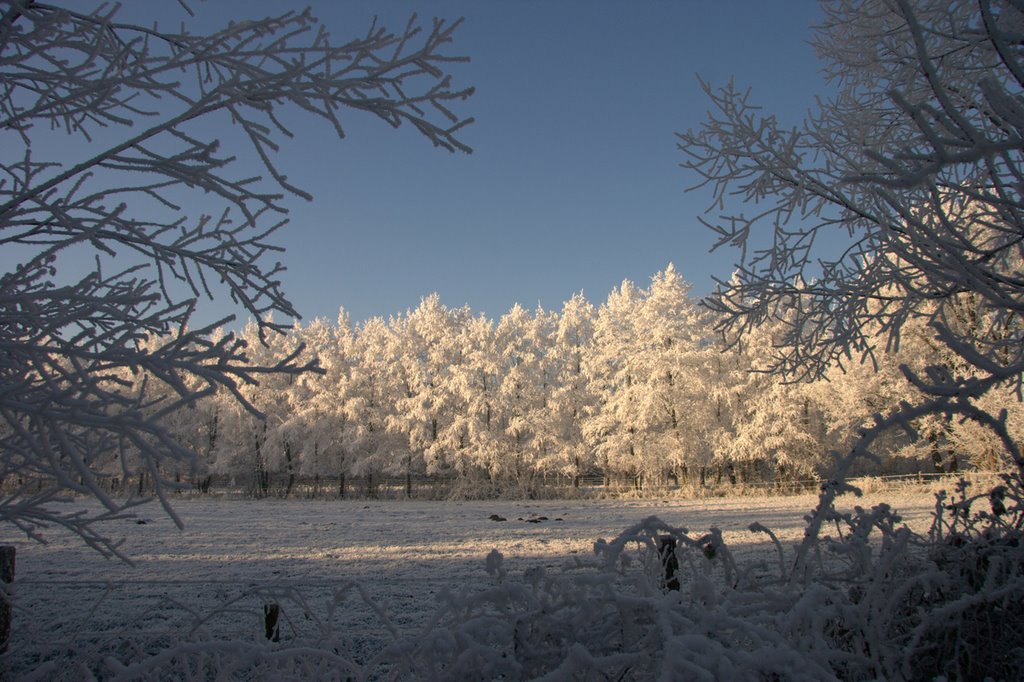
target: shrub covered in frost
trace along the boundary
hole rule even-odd
[[[429,622],[414,633],[403,627],[356,584],[342,585],[331,594],[324,613],[299,589],[254,589],[247,598],[279,603],[292,619],[281,641],[219,640],[206,625],[237,611],[252,619],[252,609],[233,603],[199,615],[163,640],[132,641],[131,637],[87,652],[72,652],[77,667],[41,666],[35,678],[89,673],[105,679],[442,679],[569,680],[574,679],[921,680],[944,676],[949,679],[1022,679],[1024,672],[1024,554],[1021,548],[1024,498],[1019,472],[992,489],[975,492],[963,481],[952,494],[938,494],[932,527],[921,535],[904,526],[897,511],[886,504],[839,513],[834,503],[839,492],[857,492],[836,480],[823,491],[818,507],[808,515],[805,540],[789,548],[761,523],[749,526],[775,548],[766,561],[740,562],[715,527],[699,534],[650,516],[609,541],[597,540],[592,559],[575,559],[561,570],[532,569],[514,577],[494,550],[482,562],[492,581],[486,591],[454,590],[443,593]],[[376,640],[345,627],[342,615],[353,599],[374,610],[377,618]]]

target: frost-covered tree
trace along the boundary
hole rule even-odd
[[[343,440],[345,451],[352,456],[351,473],[365,478],[368,493],[375,494],[375,477],[394,467],[395,454],[407,451],[407,436],[388,427],[395,419],[395,407],[402,394],[402,386],[398,376],[400,361],[391,328],[383,318],[375,317],[361,324],[356,331],[355,361],[351,369],[350,388],[345,400],[343,410],[348,425]]]
[[[345,474],[350,463],[346,459],[345,440],[349,424],[344,410],[352,388],[351,371],[353,361],[354,334],[346,312],[341,309],[335,326],[321,318],[304,327],[297,326],[290,332],[310,355],[318,358],[321,372],[303,373],[287,386],[287,412],[279,428],[289,449],[289,456],[297,461],[291,469],[313,479],[314,495],[319,493],[322,480],[329,476],[337,478],[341,493]]]
[[[548,420],[553,446],[553,467],[555,471],[572,477],[574,487],[578,489],[581,476],[595,465],[593,454],[583,435],[583,423],[596,409],[596,401],[585,371],[586,358],[593,348],[595,309],[580,292],[564,302],[556,320],[549,352],[553,362],[554,386],[551,394]]]
[[[285,494],[289,493],[299,466],[294,454],[290,427],[293,411],[292,391],[296,383],[296,372],[273,372],[252,381],[241,382],[233,392],[223,391],[218,392],[220,425],[217,447],[217,464],[222,472],[232,474],[239,485],[244,485],[253,496],[264,497],[270,494],[274,476],[282,474],[286,475]],[[261,366],[286,366],[305,352],[295,334],[278,334],[264,335],[262,326],[251,320],[238,335],[247,348],[250,361]]]
[[[498,389],[500,418],[504,431],[501,473],[514,484],[520,494],[527,494],[532,491],[533,481],[553,451],[553,440],[548,425],[550,421],[549,401],[553,386],[552,370],[548,353],[551,336],[551,314],[539,308],[532,315],[524,308],[517,304],[499,320],[495,330],[497,347],[501,353],[501,381]]]
[[[637,337],[634,352],[641,362],[644,393],[641,410],[645,427],[649,434],[654,458],[661,463],[663,470],[685,478],[689,470],[697,470],[708,465],[712,458],[710,431],[713,420],[712,404],[706,399],[711,389],[710,363],[719,350],[714,344],[708,315],[690,296],[690,287],[671,263],[664,271],[655,274],[638,307],[637,325],[643,334]]]
[[[1024,56],[1020,49],[1024,12],[1017,3],[992,0],[933,3],[910,0],[837,1],[824,3],[825,19],[814,43],[837,92],[811,112],[801,127],[790,128],[752,104],[750,93],[733,87],[706,88],[714,109],[701,127],[680,135],[680,148],[687,156],[686,166],[708,184],[724,213],[707,221],[725,243],[742,248],[742,265],[734,281],[721,283],[713,304],[726,314],[734,331],[748,329],[782,310],[786,301],[797,294],[806,300],[775,361],[786,372],[819,372],[833,360],[872,351],[879,331],[895,340],[908,320],[921,316],[945,345],[984,378],[970,392],[979,396],[991,385],[1024,377],[1022,242],[1024,223],[1021,184],[1024,119],[1021,108]],[[966,292],[974,296],[982,329],[969,331],[952,323],[950,305]],[[954,385],[957,377],[941,369],[923,383]],[[759,202],[758,210],[746,214],[736,202]]]
[[[456,472],[462,477],[461,484],[470,488],[469,492],[478,492],[474,489],[483,482],[490,482],[499,474],[503,445],[499,395],[502,373],[501,353],[497,347],[494,322],[481,315],[467,320],[461,329],[458,341],[462,362],[455,370],[454,379],[462,410],[453,417],[452,434],[456,442],[453,463]]]
[[[625,472],[632,476],[636,487],[641,487],[644,473],[659,467],[646,459],[647,433],[642,420],[641,409],[645,395],[641,357],[635,352],[637,340],[645,337],[646,332],[637,326],[637,312],[643,293],[631,282],[627,280],[609,294],[606,302],[599,307],[594,324],[594,346],[587,363],[587,373],[599,407],[585,423],[584,432],[595,452],[600,466],[607,472]]]
[[[668,473],[679,479],[710,464],[714,450],[713,434],[714,404],[707,399],[712,387],[712,361],[718,356],[706,311],[699,309],[688,293],[690,288],[671,264],[665,271],[653,275],[650,288],[641,290],[628,281],[612,293],[597,312],[587,370],[597,405],[585,422],[585,432],[606,470],[632,475],[636,488],[642,488],[645,479],[659,481]]]
[[[423,299],[418,307],[401,318],[392,320],[392,338],[396,346],[394,354],[398,361],[394,371],[401,388],[390,423],[392,429],[401,432],[407,439],[403,462],[394,462],[391,469],[406,476],[406,494],[411,496],[411,477],[413,473],[439,474],[451,470],[453,449],[458,446],[458,436],[454,430],[455,416],[463,411],[455,379],[455,370],[461,363],[461,350],[458,343],[460,327],[469,313],[465,310],[451,310],[441,304],[439,296],[435,293]]]
[[[875,415],[902,403],[912,403],[921,399],[921,393],[906,377],[903,367],[915,374],[923,374],[929,366],[941,367],[952,375],[973,376],[975,370],[959,356],[939,340],[923,318],[915,318],[904,324],[898,345],[884,343],[884,336],[871,352],[873,363],[845,362],[828,368],[825,381],[815,383],[811,388],[824,414],[834,447],[839,450],[846,450],[856,437],[857,431],[872,424]],[[985,471],[1004,469],[1010,463],[991,430],[947,414],[938,414],[920,418],[912,423],[919,438],[909,441],[904,433],[888,433],[879,443],[880,455],[907,460],[919,460],[919,466],[932,467],[938,472],[952,472],[964,463]],[[980,408],[992,415],[1007,410],[1009,428],[1015,441],[1021,442],[1019,415],[1024,407],[1016,398],[1011,385],[996,387],[976,402]],[[971,322],[977,313],[972,294],[961,294],[954,300],[944,302],[948,310],[947,318],[967,333],[976,334],[980,326]],[[901,466],[897,459],[891,459],[892,466]]]
[[[707,221],[725,243],[742,247],[741,270],[710,299],[732,332],[745,332],[771,318],[787,326],[772,365],[789,375],[820,374],[831,364],[873,359],[879,349],[897,350],[908,333],[917,334],[928,354],[926,365],[902,364],[899,370],[928,400],[901,420],[919,451],[927,448],[946,469],[955,459],[956,429],[964,417],[982,424],[994,437],[976,456],[988,462],[1019,460],[1019,442],[1009,433],[1005,404],[1019,400],[1024,367],[1024,217],[1020,178],[1024,172],[1024,54],[1020,49],[1024,12],[1016,3],[1000,1],[935,3],[901,0],[824,3],[826,19],[814,42],[836,87],[799,128],[789,129],[751,104],[749,94],[730,87],[707,90],[715,109],[702,127],[679,136],[688,166],[711,187],[723,214]],[[743,213],[736,201],[761,203],[757,212]],[[1005,455],[991,451],[997,441]]]
[[[688,167],[712,188],[717,215],[708,221],[725,243],[741,247],[741,268],[733,282],[722,282],[712,304],[725,315],[731,331],[748,332],[771,319],[786,327],[772,366],[792,376],[818,375],[831,365],[892,349],[918,325],[941,352],[921,371],[905,363],[900,371],[924,396],[880,409],[842,457],[812,513],[786,579],[802,596],[817,594],[816,603],[850,605],[824,621],[843,631],[833,669],[843,679],[1016,679],[1023,675],[1019,644],[1024,536],[1024,459],[1006,403],[1020,399],[1024,373],[1024,195],[1024,8],[1014,0],[839,0],[823,3],[825,18],[814,42],[836,87],[836,95],[820,102],[801,127],[790,129],[752,105],[749,94],[731,87],[708,91],[714,109],[703,127],[680,136]],[[923,441],[965,418],[986,430],[1008,466],[998,486],[976,492],[967,482],[937,497],[933,526],[926,537],[914,536],[885,505],[844,515],[835,511],[836,496],[854,489],[845,480],[857,463],[873,458],[884,434],[896,428]],[[821,571],[822,547],[862,559],[835,583]],[[853,549],[876,528],[882,537],[878,551]],[[851,532],[832,542],[825,537],[828,525],[850,522]],[[851,631],[863,632],[863,645],[851,648]],[[863,671],[850,675],[850,651]]]
[[[741,342],[727,352],[728,361],[742,372],[742,379],[733,386],[732,433],[720,446],[719,454],[742,482],[754,478],[758,469],[765,475],[757,478],[770,478],[778,481],[815,475],[825,460],[827,442],[816,397],[822,394],[811,392],[811,381],[789,381],[770,372],[773,352],[789,328],[785,321],[767,320],[746,334]],[[819,382],[822,391],[828,391],[829,385]],[[793,303],[789,309],[799,306]]]
[[[154,472],[144,467],[136,452],[122,458],[112,457],[116,467],[109,482],[112,492],[127,492],[132,485],[139,495],[150,492],[155,481],[162,477],[171,478],[177,483],[187,481],[201,489],[209,487],[209,470],[215,459],[215,449],[218,435],[219,403],[216,395],[208,396],[171,410],[164,409],[175,404],[177,389],[144,372],[125,372],[125,379],[134,383],[136,393],[147,396],[147,403],[142,412],[151,418],[157,419],[178,443],[200,456],[206,466],[197,469],[192,462],[169,459],[155,464],[165,470]],[[193,391],[202,390],[200,377],[187,375],[183,377]],[[152,336],[144,343],[151,348],[157,348],[166,341],[158,336]]]
[[[0,497],[0,519],[35,537],[45,525],[66,525],[103,552],[117,551],[92,525],[96,516],[67,516],[48,503],[66,490],[98,497],[107,516],[136,504],[112,498],[101,484],[99,462],[136,456],[134,467],[159,472],[163,461],[194,462],[195,455],[144,409],[150,399],[127,386],[122,370],[145,372],[175,390],[164,399],[164,414],[191,404],[219,388],[233,393],[264,370],[253,366],[247,347],[235,336],[209,337],[213,328],[188,327],[198,296],[224,293],[266,330],[280,327],[265,320],[275,310],[283,320],[296,315],[280,288],[272,233],[283,224],[287,196],[307,197],[274,161],[274,152],[290,135],[288,109],[322,121],[340,137],[349,113],[370,113],[397,127],[405,122],[442,149],[467,151],[456,135],[466,121],[448,108],[471,93],[452,87],[444,51],[457,24],[437,20],[423,29],[412,22],[396,34],[374,24],[363,36],[337,46],[309,12],[288,11],[261,21],[236,21],[208,36],[120,22],[117,5],[100,5],[93,12],[79,5],[15,0],[0,5],[0,241],[20,262],[0,278],[2,361],[0,477],[9,493]],[[223,149],[213,133],[219,126],[234,126],[235,148]],[[167,511],[167,481],[157,475],[154,486]],[[153,334],[163,335],[159,348],[142,343]],[[303,367],[289,363],[274,370],[296,372]]]

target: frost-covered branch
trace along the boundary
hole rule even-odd
[[[1020,313],[1024,306],[1022,162],[1024,131],[1019,40],[1023,14],[1013,3],[964,1],[944,4],[878,0],[866,3],[841,1],[825,3],[826,19],[814,42],[838,93],[818,106],[799,128],[788,129],[750,103],[750,92],[704,85],[714,109],[705,124],[678,137],[688,168],[712,191],[713,203],[706,222],[719,236],[718,245],[739,248],[740,266],[733,280],[723,281],[709,305],[727,314],[732,331],[740,332],[779,312],[779,305],[799,296],[805,302],[775,365],[786,373],[818,373],[833,360],[872,348],[877,327],[894,341],[909,318],[927,317],[957,349],[962,344],[1001,368],[1000,373],[1020,378],[1024,363]],[[967,291],[978,297],[980,328],[968,330],[950,328],[943,317],[948,304]],[[741,211],[737,199],[754,211]]]
[[[410,124],[432,144],[449,151],[470,151],[457,135],[469,121],[452,110],[473,91],[453,87],[448,67],[463,59],[444,54],[459,23],[435,20],[423,28],[413,19],[397,34],[373,23],[364,36],[337,46],[308,10],[255,21],[236,22],[207,36],[119,22],[117,5],[90,11],[29,0],[5,4],[0,21],[0,246],[21,260],[0,278],[0,485],[17,492],[0,504],[0,517],[33,536],[56,521],[77,530],[89,543],[117,553],[116,543],[101,540],[46,505],[66,490],[98,498],[109,515],[132,506],[107,494],[104,479],[137,472],[147,475],[169,513],[164,463],[194,468],[200,461],[168,432],[160,420],[222,387],[245,403],[241,388],[268,372],[301,373],[316,366],[297,350],[268,365],[252,361],[252,348],[232,335],[214,336],[214,327],[188,328],[198,297],[226,294],[265,331],[285,329],[270,316],[298,317],[281,289],[275,232],[284,225],[288,196],[311,197],[291,183],[273,155],[292,135],[292,116],[321,119],[341,139],[348,114],[373,114],[395,127]],[[80,275],[83,259],[95,265]]]

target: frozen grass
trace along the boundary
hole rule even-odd
[[[7,534],[0,542],[17,546],[16,615],[7,666],[19,675],[50,659],[66,672],[80,652],[106,651],[129,661],[134,654],[119,647],[159,647],[161,642],[197,636],[259,642],[264,638],[263,604],[285,603],[281,627],[282,641],[315,629],[343,632],[350,649],[370,658],[389,640],[427,630],[444,591],[482,591],[495,582],[485,569],[485,558],[494,548],[504,556],[503,569],[516,579],[540,567],[552,573],[592,559],[595,539],[611,538],[650,515],[698,533],[717,526],[739,562],[773,561],[774,553],[765,536],[746,530],[755,521],[772,529],[784,544],[795,544],[803,536],[804,515],[818,502],[816,496],[753,497],[694,500],[599,500],[520,502],[313,501],[182,499],[175,506],[187,526],[182,532],[154,506],[136,518],[112,522],[109,533],[126,537],[124,548],[135,566],[101,558],[74,538],[55,536],[44,547]],[[927,492],[903,492],[894,500],[891,492],[843,498],[839,509],[890,501],[914,530],[925,531],[935,499]]]

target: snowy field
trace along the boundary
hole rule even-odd
[[[774,556],[764,536],[745,530],[755,520],[774,530],[785,545],[797,542],[803,533],[803,516],[815,505],[816,496],[675,500],[480,501],[462,502],[179,499],[175,507],[187,526],[180,532],[157,506],[143,507],[138,520],[120,520],[109,532],[125,536],[124,550],[136,561],[134,566],[104,559],[69,537],[53,536],[45,547],[6,533],[0,542],[17,546],[16,613],[8,661],[17,675],[54,656],[66,658],[98,646],[115,652],[121,640],[156,642],[169,633],[260,640],[264,635],[263,603],[282,603],[281,640],[321,627],[344,630],[355,648],[372,652],[394,630],[401,634],[427,628],[443,590],[483,590],[495,580],[485,571],[485,558],[493,548],[503,553],[511,580],[538,565],[555,571],[591,558],[595,539],[612,537],[650,515],[697,533],[718,526],[741,563]],[[847,496],[842,502],[867,506],[886,500],[902,512],[909,526],[924,531],[935,501],[929,492],[890,492],[857,499]]]

